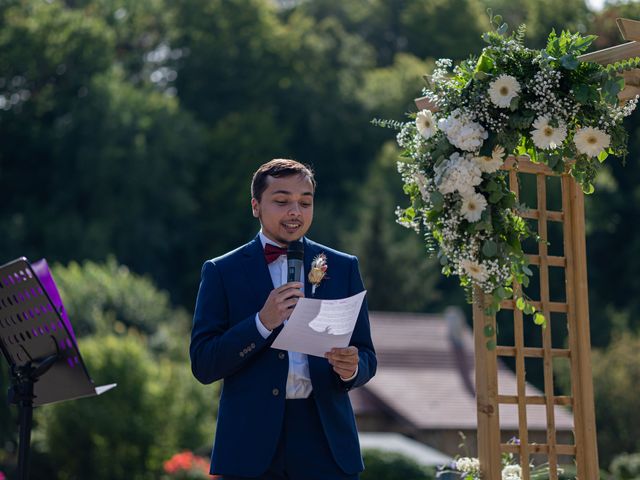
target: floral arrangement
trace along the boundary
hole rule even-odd
[[[596,37],[569,33],[551,33],[545,50],[534,50],[524,47],[524,25],[508,36],[507,25],[489,10],[490,20],[495,29],[482,35],[486,45],[479,58],[471,58],[454,67],[451,60],[439,59],[423,93],[435,108],[409,115],[412,121],[373,120],[374,125],[398,129],[397,141],[403,151],[399,167],[411,205],[397,210],[399,223],[424,234],[430,251],[438,255],[444,275],[457,275],[471,302],[474,285],[487,294],[486,314],[496,314],[503,300],[515,297],[518,308],[533,316],[536,324],[545,324],[544,312],[537,312],[527,297],[511,288],[514,280],[526,287],[532,274],[521,245],[523,240],[534,235],[520,215],[526,207],[518,203],[508,184],[508,173],[501,168],[508,156],[526,155],[534,162],[545,164],[558,173],[570,172],[586,193],[591,193],[599,165],[610,155],[624,158],[627,152],[627,134],[621,122],[636,108],[638,97],[619,105],[618,94],[624,87],[622,72],[640,66],[640,58],[607,66],[577,60],[578,56],[586,51]]]
[[[209,464],[206,459],[195,455],[189,451],[184,451],[173,456],[163,464],[163,468],[166,475],[164,478],[167,480],[208,480],[212,478],[209,474]]]
[[[460,480],[481,480],[480,464],[478,459],[474,457],[458,457],[447,465],[438,468],[437,478],[447,474],[454,474],[459,476]],[[501,457],[501,480],[522,480],[522,467],[518,464],[516,455],[509,453],[504,453]],[[536,466],[530,465],[530,478],[533,480],[545,480],[549,478],[549,468],[548,463]],[[519,439],[513,438],[507,443],[518,445]],[[560,469],[556,472],[562,474],[564,470]]]

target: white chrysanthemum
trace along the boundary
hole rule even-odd
[[[534,121],[533,125],[534,129],[531,133],[534,144],[541,149],[554,149],[560,146],[567,136],[567,128],[565,123],[561,121],[558,123],[558,127],[553,127],[549,122],[549,118],[546,116],[540,116]]]
[[[436,133],[437,128],[435,120],[431,111],[425,109],[417,113],[416,120],[416,126],[420,134],[423,138],[428,139],[432,137]]]
[[[473,158],[483,173],[492,173],[500,169],[504,162],[504,153],[505,151],[503,147],[499,145],[496,145],[493,150],[491,156],[480,156]]]
[[[455,461],[455,465],[457,470],[461,472],[470,473],[478,473],[480,466],[478,458],[462,457]]]
[[[469,259],[463,259],[460,264],[464,272],[468,275],[473,279],[481,283],[485,281],[490,277],[486,268],[482,263]]]
[[[482,213],[486,208],[487,202],[484,196],[480,193],[474,193],[472,194],[467,194],[462,196],[462,203],[460,212],[464,218],[473,223],[480,220]]]
[[[461,156],[458,152],[454,152],[449,159],[441,164],[436,170],[436,175],[435,180],[439,191],[443,194],[458,192],[462,195],[475,193],[474,187],[478,185],[482,182],[482,172],[476,163],[470,158],[466,156]]]
[[[476,122],[467,114],[463,113],[460,109],[455,109],[449,117],[438,119],[438,126],[446,135],[450,143],[461,150],[472,152],[479,150],[485,140],[488,136],[488,133],[481,124]]]
[[[502,480],[522,480],[522,469],[520,465],[508,465],[503,468],[502,473]]]
[[[521,89],[519,82],[512,76],[503,74],[501,75],[491,83],[488,92],[492,103],[501,108],[508,108],[513,98],[517,97]]]
[[[597,156],[601,151],[610,146],[610,136],[601,130],[591,127],[584,127],[575,132],[574,141],[578,152],[586,154],[592,157]]]

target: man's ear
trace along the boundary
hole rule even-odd
[[[260,209],[259,211],[260,205],[257,199],[253,198],[251,200],[252,213],[254,218],[259,218],[259,217]]]

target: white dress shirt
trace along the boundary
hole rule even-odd
[[[309,397],[312,391],[312,387],[309,370],[307,355],[302,353],[288,351],[289,366],[286,387],[286,399],[301,399]],[[287,282],[287,259],[286,255],[282,255],[267,266],[275,289]],[[262,323],[257,312],[255,319],[258,330],[263,337],[266,338],[272,333]],[[259,234],[263,248],[268,243],[278,246],[275,242],[269,239],[260,230]],[[304,286],[304,271],[302,271],[300,281]]]

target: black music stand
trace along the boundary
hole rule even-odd
[[[54,282],[46,288],[26,258],[22,257],[0,267],[0,348],[10,367],[12,385],[9,391],[9,402],[18,404],[20,413],[19,460],[19,480],[27,480],[28,476],[33,407],[73,399],[98,395],[116,386],[115,384],[96,387],[88,373],[77,346],[70,323],[61,316],[62,308],[61,301],[57,307],[50,294],[58,295]]]

